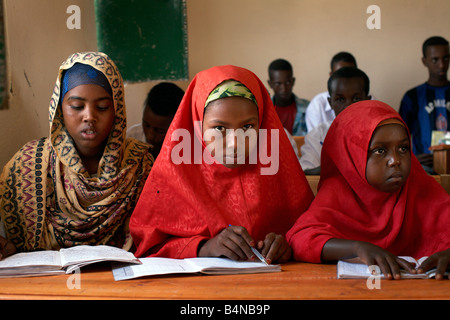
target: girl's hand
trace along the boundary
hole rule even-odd
[[[266,259],[269,264],[273,262],[282,263],[286,262],[290,259],[292,254],[292,250],[285,238],[281,235],[273,233],[268,233],[264,241],[259,241],[257,248]]]
[[[222,231],[214,237],[205,242],[200,248],[198,252],[198,257],[219,257],[223,256],[233,260],[243,260],[256,259],[250,247],[255,245],[254,241],[248,233],[248,232],[243,226],[230,226]]]
[[[388,279],[401,279],[400,269],[403,268],[410,273],[416,273],[416,271],[413,267],[412,264],[405,260],[400,258],[393,254],[377,246],[370,243],[357,241],[355,245],[355,251],[357,256],[365,263],[369,266],[372,265],[377,265],[380,267],[381,271],[386,277]]]
[[[432,268],[436,267],[436,277],[435,275],[436,280],[442,280],[447,269],[450,265],[450,249],[438,252],[432,255],[422,262],[418,269],[418,273],[424,273]]]

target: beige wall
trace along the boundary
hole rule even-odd
[[[373,95],[397,108],[402,95],[409,88],[425,81],[427,77],[427,71],[421,64],[421,45],[426,38],[432,35],[442,35],[450,40],[450,0],[342,0],[230,0],[226,1],[198,0],[187,0],[190,79],[199,71],[215,65],[233,64],[252,69],[266,84],[268,64],[274,59],[281,57],[288,59],[294,65],[294,74],[297,79],[294,92],[304,98],[310,99],[316,94],[326,89],[330,60],[333,54],[342,50],[350,51],[356,56],[359,66],[370,76]],[[8,86],[11,92],[9,110],[0,110],[0,166],[2,167],[26,141],[48,135],[48,105],[60,63],[74,51],[97,50],[93,0],[3,0],[5,8],[5,22],[7,41],[7,55],[10,78]],[[143,102],[147,92],[156,82],[126,85],[126,100],[129,125],[139,122]],[[66,10],[73,3],[81,8],[81,30],[68,30],[66,26],[67,15]],[[366,22],[370,15],[366,13],[367,6],[377,4],[381,10],[381,30],[367,30]],[[189,82],[177,82],[184,90]]]

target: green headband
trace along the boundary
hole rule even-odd
[[[232,97],[236,96],[245,98],[250,100],[257,105],[257,102],[255,97],[247,87],[241,83],[237,81],[233,80],[226,80],[220,84],[211,92],[206,101],[205,107],[211,102],[220,99],[228,97]]]

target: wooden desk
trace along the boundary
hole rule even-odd
[[[0,298],[5,299],[188,299],[229,300],[292,299],[450,299],[450,281],[446,279],[442,281],[418,279],[410,280],[381,280],[381,289],[367,289],[366,279],[356,280],[336,280],[336,265],[326,265],[291,262],[283,265],[281,273],[273,273],[242,275],[222,275],[216,276],[194,275],[174,275],[151,277],[121,281],[114,281],[112,273],[108,264],[103,264],[87,267],[80,272],[80,289],[68,289],[67,280],[75,274],[41,277],[13,278],[0,279]]]
[[[436,146],[433,146],[429,149],[433,151],[433,168],[436,173],[441,174],[450,174],[450,145],[440,145]]]

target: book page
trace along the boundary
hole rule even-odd
[[[194,273],[199,272],[202,268],[195,267],[191,264],[182,259],[178,259],[162,258],[154,257],[152,258],[139,258],[142,264],[138,265],[125,265],[127,266],[119,265],[113,268],[113,274],[116,281],[128,279],[145,276],[154,275],[172,274],[179,273]]]
[[[398,257],[409,262],[415,264],[415,268],[417,269],[417,268],[420,264],[421,263],[417,261],[417,260],[412,257],[408,256],[400,256]]]
[[[196,258],[184,259],[189,263],[201,269],[201,272],[205,274],[247,274],[251,273],[274,272],[281,272],[281,266],[274,264],[267,265],[264,263],[259,261],[255,262],[249,261],[235,261],[230,259],[224,258],[213,258],[203,257],[201,258]]]
[[[124,250],[120,248],[104,245],[96,245],[92,246],[86,245],[80,245],[75,247],[60,249],[61,259],[61,263],[63,267],[71,265],[83,265],[94,262],[105,261],[137,262],[138,261],[132,253]]]
[[[228,269],[241,269],[254,268],[269,267],[261,261],[253,262],[249,261],[235,261],[230,259],[224,258],[217,258],[202,257],[198,258],[189,258],[184,260],[193,265],[201,270],[206,269],[212,268],[217,269],[221,268]]]
[[[0,261],[0,269],[9,268],[15,268],[33,266],[54,266],[61,267],[61,263],[59,253],[58,251],[37,251],[31,252],[18,253],[8,257]]]
[[[337,273],[338,279],[351,279],[366,278],[373,275],[370,272],[369,268],[366,264],[360,263],[351,263],[343,261],[338,261],[337,266]],[[425,278],[428,276],[425,274],[415,274],[409,273],[404,270],[401,270],[401,278]],[[410,257],[400,257],[411,262],[417,261]],[[383,272],[378,275],[381,279],[385,279]]]
[[[417,260],[417,267],[416,265],[417,269],[428,257],[429,256],[424,256]]]
[[[338,279],[341,278],[359,278],[372,276],[367,265],[358,263],[353,263],[341,261],[338,261],[337,265],[338,275]]]

